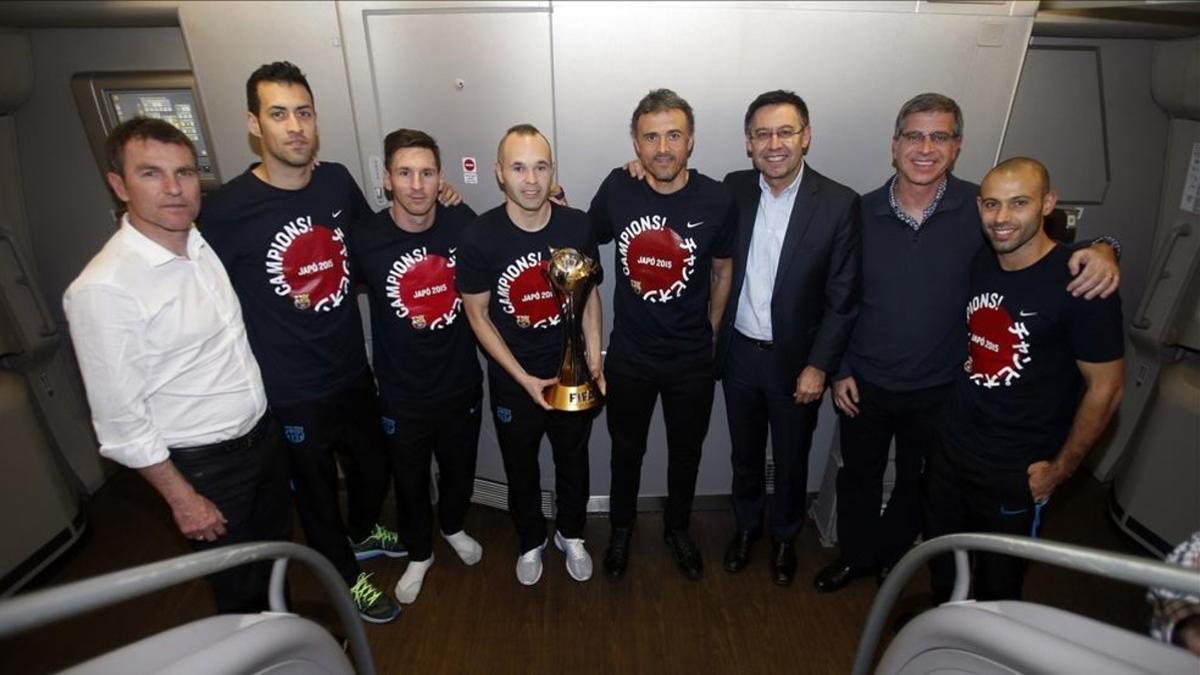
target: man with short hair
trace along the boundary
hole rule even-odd
[[[875,573],[881,580],[921,532],[920,479],[928,455],[939,442],[938,415],[965,356],[961,309],[966,297],[970,262],[983,245],[975,199],[979,187],[950,173],[962,147],[962,112],[955,100],[937,93],[922,93],[905,102],[897,114],[891,146],[896,175],[863,198],[863,272],[862,301],[844,359],[833,385],[833,398],[839,413],[842,462],[837,476],[839,557],[816,574],[814,584],[822,591],[837,591],[854,578]],[[1087,298],[1115,291],[1118,271],[1109,244],[1103,243],[1073,253],[1069,269],[1080,273],[1066,288]],[[883,479],[894,437],[896,479],[882,515]]]
[[[1116,412],[1123,390],[1123,326],[1118,295],[1090,302],[1063,289],[1071,278],[1067,263],[1071,251],[1048,238],[1042,223],[1058,201],[1045,167],[1035,160],[1018,156],[1000,163],[983,179],[977,200],[983,232],[992,250],[982,249],[972,262],[966,315],[970,345],[969,357],[957,376],[944,416],[944,444],[930,456],[926,509],[928,537],[970,530],[1037,537],[1042,508],[1055,490],[1073,474]],[[973,587],[976,600],[1020,599],[1025,563],[1022,559],[996,554],[977,555]],[[955,577],[953,560],[947,554],[930,564],[935,604],[949,599]]]
[[[258,68],[247,81],[247,127],[261,143],[261,161],[207,197],[198,224],[225,265],[246,313],[248,338],[261,367],[271,407],[283,426],[300,517],[308,543],[332,562],[350,587],[364,621],[385,623],[398,616],[399,606],[373,586],[356,561],[378,555],[405,556],[396,535],[377,521],[388,486],[389,467],[374,381],[367,363],[360,316],[353,294],[354,276],[346,244],[350,225],[372,214],[350,172],[338,163],[313,161],[318,141],[317,115],[308,81],[294,64],[278,61]],[[349,508],[347,525],[339,509],[337,459],[345,475]]]
[[[159,493],[171,509],[176,525],[195,550],[255,541],[290,539],[291,519],[286,459],[276,424],[269,413],[261,376],[248,344],[241,310],[223,266],[193,223],[200,206],[200,184],[194,147],[185,134],[161,119],[134,118],[115,127],[107,139],[108,185],[125,206],[120,228],[65,291],[63,303],[92,412],[93,423],[103,456],[138,471]],[[211,576],[218,612],[241,613],[266,610],[270,562],[232,568]]]
[[[634,178],[623,168],[614,169],[601,185],[588,212],[599,243],[616,242],[613,329],[604,366],[609,395],[607,421],[612,440],[610,510],[611,537],[603,563],[608,577],[619,580],[626,571],[649,427],[657,399],[661,396],[668,448],[668,496],[664,515],[664,537],[683,576],[696,580],[702,575],[702,557],[688,530],[703,441],[707,432],[714,394],[713,343],[729,293],[732,245],[737,216],[731,196],[723,185],[687,167],[694,143],[694,114],[688,102],[669,89],[657,89],[642,97],[633,113],[629,129],[645,180]]]
[[[592,576],[592,560],[585,546],[584,531],[588,490],[588,442],[594,413],[554,411],[543,397],[544,389],[556,382],[561,356],[563,326],[560,309],[545,272],[553,249],[571,247],[598,262],[597,248],[585,213],[549,202],[554,166],[549,142],[534,126],[524,124],[511,127],[499,142],[495,172],[506,202],[480,216],[464,231],[459,248],[456,281],[471,326],[489,361],[488,378],[492,412],[508,483],[509,511],[518,532],[520,551],[515,572],[521,585],[534,585],[541,579],[547,530],[541,510],[539,452],[543,434],[550,439],[555,464],[557,511],[555,545],[565,553],[567,573],[576,581],[585,581]],[[604,379],[600,362],[601,305],[594,287],[582,310],[587,363],[603,393]]]
[[[731,573],[746,567],[752,545],[762,532],[767,501],[765,486],[765,446],[769,428],[774,466],[774,493],[770,499],[771,575],[777,585],[791,584],[796,568],[794,541],[806,514],[808,455],[827,374],[836,371],[857,311],[860,273],[859,197],[850,189],[818,173],[803,159],[812,139],[807,104],[792,91],[776,90],[759,95],[748,107],[744,121],[747,152],[756,168],[732,173],[724,178],[739,205],[739,232],[734,248],[732,288],[718,343],[717,365],[721,369],[732,449],[732,494],[737,530],[725,553],[724,567]]]
[[[436,455],[438,470],[438,517],[442,535],[465,564],[472,565],[480,561],[483,547],[462,530],[472,491],[481,419],[482,380],[474,336],[462,315],[462,301],[455,287],[457,251],[462,233],[476,215],[467,205],[443,206],[436,201],[442,174],[438,144],[426,132],[399,128],[384,139],[385,182],[392,205],[357,225],[349,244],[353,260],[368,290],[374,353],[373,365],[384,404],[383,430],[390,447],[398,501],[405,516],[400,535],[409,553],[409,562],[396,587],[396,598],[403,604],[415,602],[433,560],[430,487],[431,459]]]

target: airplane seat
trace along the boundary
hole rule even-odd
[[[341,576],[327,559],[312,549],[292,542],[275,541],[239,544],[198,552],[0,600],[0,639],[153,592],[237,566],[274,560],[269,589],[269,612],[210,616],[160,632],[61,671],[71,675],[283,675],[375,675],[375,666],[363,624]],[[346,637],[345,648],[323,627],[288,611],[285,587],[288,562],[294,560],[306,565],[325,594]]]
[[[354,672],[341,648],[328,632],[308,619],[281,613],[264,613],[255,615],[219,615],[199,620],[157,634],[62,671],[59,675],[131,675],[169,672],[173,675],[248,675],[261,673],[275,675],[350,675]]]
[[[853,675],[912,675],[929,673],[1053,675],[1058,673],[1195,675],[1200,669],[1200,657],[1182,648],[1056,608],[1023,601],[976,602],[967,599],[970,587],[969,550],[1009,555],[1145,587],[1161,588],[1180,593],[1192,593],[1200,584],[1200,571],[1143,557],[1114,553],[1042,539],[995,534],[963,533],[934,538],[913,548],[898,562],[877,593],[867,617],[851,671]],[[914,617],[891,642],[874,669],[872,664],[891,611],[912,576],[936,556],[953,553],[957,577],[950,601]]]
[[[1130,323],[1125,392],[1114,436],[1096,469],[1101,478],[1112,477],[1109,514],[1121,529],[1157,555],[1163,555],[1200,528],[1200,492],[1195,489],[1200,470],[1200,329],[1200,38],[1156,42],[1153,55],[1151,86],[1154,99],[1169,115],[1167,151],[1149,284]]]
[[[0,31],[0,61],[6,65],[0,80],[0,418],[5,434],[5,471],[0,480],[0,535],[7,543],[0,558],[0,593],[11,594],[77,540],[83,529],[82,483],[62,451],[65,446],[92,455],[89,463],[99,466],[90,432],[69,436],[87,422],[80,400],[72,394],[68,366],[62,357],[62,334],[38,284],[28,232],[17,146],[18,131],[12,113],[30,97],[33,85],[32,51],[26,34]]]
[[[1017,601],[983,602],[965,601],[943,605],[914,618],[892,641],[875,671],[876,675],[913,675],[934,672],[971,673],[977,675],[1020,673],[1027,675],[1051,675],[1070,672],[1104,675],[1196,673],[1200,662],[1191,652],[1092,619],[1047,606]]]

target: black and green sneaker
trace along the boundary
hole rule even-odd
[[[360,542],[350,541],[356,560],[361,561],[373,558],[382,555],[395,558],[408,556],[408,552],[400,541],[397,533],[377,523],[371,534]]]
[[[367,622],[381,624],[391,622],[400,614],[401,608],[392,598],[372,584],[369,580],[371,574],[360,572],[354,585],[349,590],[361,618]]]

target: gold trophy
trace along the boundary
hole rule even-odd
[[[547,387],[544,392],[545,399],[555,410],[570,411],[587,410],[602,404],[603,398],[587,364],[585,339],[583,333],[583,309],[591,291],[601,281],[601,271],[597,263],[573,248],[561,248],[553,251],[547,268],[544,272],[559,304],[562,323],[562,357],[557,384]]]

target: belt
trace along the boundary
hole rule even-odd
[[[264,414],[250,431],[239,437],[215,443],[197,446],[175,447],[169,448],[170,452],[183,453],[206,452],[223,452],[248,449],[257,443],[265,434],[270,426],[269,422],[271,415],[269,411]]]
[[[762,351],[772,351],[774,347],[773,341],[766,341],[750,337],[740,332],[735,330],[735,334],[740,338],[748,343],[755,348]]]

